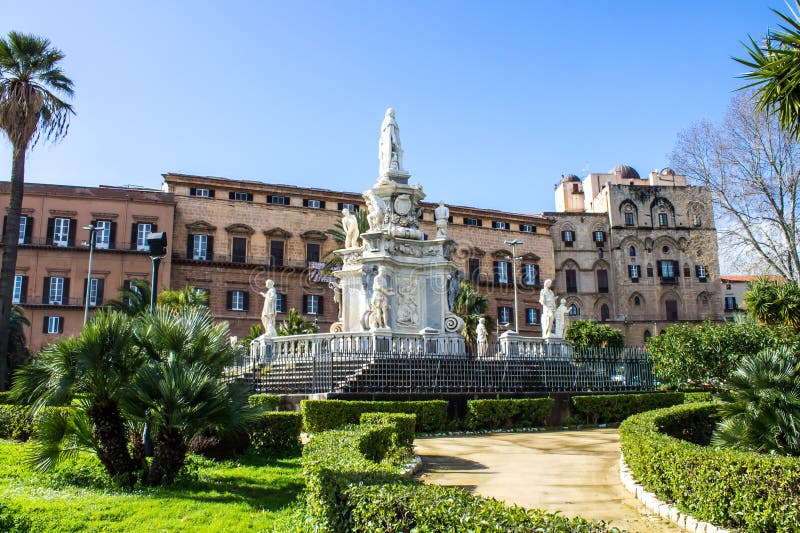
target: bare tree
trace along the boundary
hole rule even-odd
[[[716,123],[702,121],[679,133],[676,146],[671,156],[671,164],[679,173],[684,174],[695,184],[710,187],[714,201],[722,256],[743,262],[736,267],[737,271],[765,270],[796,280],[800,274],[800,259],[797,248],[800,183],[800,146],[791,135],[779,126],[776,117],[757,112],[752,92],[740,92],[734,98],[723,121]]]

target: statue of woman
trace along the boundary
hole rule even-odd
[[[449,209],[445,206],[443,201],[440,201],[438,207],[434,209],[435,225],[437,229],[436,238],[447,238],[447,226],[450,214]]]
[[[385,270],[383,266],[380,266],[373,282],[373,290],[370,308],[371,312],[370,319],[370,325],[372,329],[384,328],[388,328],[389,297],[394,294],[387,285],[385,277]]]
[[[345,207],[342,211],[342,227],[345,234],[345,239],[344,248],[354,248],[358,247],[359,230],[358,226],[358,222],[355,216]]]
[[[265,298],[261,318],[264,334],[268,337],[278,336],[275,326],[275,322],[277,310],[277,292],[274,286],[274,282],[271,278],[266,281],[266,292],[260,292],[259,294]]]
[[[566,304],[566,298],[560,298],[560,304],[555,312],[555,332],[554,337],[556,338],[563,339],[565,332],[568,319],[569,309]]]
[[[381,126],[381,133],[379,143],[379,174],[381,175],[390,170],[395,170],[402,171],[402,152],[399,134],[399,128],[395,120],[394,111],[392,108],[388,108]]]
[[[542,331],[542,338],[549,338],[553,332],[555,309],[556,311],[556,297],[554,293],[550,288],[553,280],[546,279],[540,294],[539,302],[542,306],[542,317],[541,321]]]
[[[488,332],[485,325],[485,318],[480,316],[478,324],[476,327],[477,351],[477,356],[484,356],[488,354]]]

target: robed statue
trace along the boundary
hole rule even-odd
[[[393,108],[388,108],[381,126],[381,131],[379,143],[379,175],[383,175],[391,170],[403,172],[402,159],[403,152],[401,146],[399,132],[399,128],[395,119]]]

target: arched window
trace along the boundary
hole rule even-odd
[[[651,334],[649,330],[645,330],[644,335],[644,342],[646,343],[649,338],[651,337]]]
[[[637,253],[636,247],[632,245],[629,249],[629,256],[632,257],[636,257]]]
[[[633,302],[635,306],[640,306],[641,304],[640,298],[637,294],[637,296],[634,296]]]
[[[580,308],[574,303],[570,305],[569,310],[569,316],[580,316]]]
[[[601,321],[607,321],[610,317],[610,312],[609,308],[607,304],[603,304],[601,307]]]

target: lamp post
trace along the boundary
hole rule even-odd
[[[147,239],[152,263],[151,286],[151,292],[150,313],[154,311],[157,295],[157,285],[159,266],[161,261],[166,254],[167,250],[167,237],[165,232],[149,233]]]
[[[97,228],[92,224],[89,225],[82,228],[89,231],[89,261],[87,279],[87,284],[85,298],[83,326],[85,326],[88,321],[88,315],[90,300],[92,277],[93,251],[94,250]]]
[[[515,267],[517,259],[516,252],[516,246],[524,243],[516,238],[512,240],[505,240],[504,244],[512,247],[512,276],[514,295],[514,321],[515,333],[519,334],[518,321],[518,298],[517,294],[516,271],[516,267]]]

